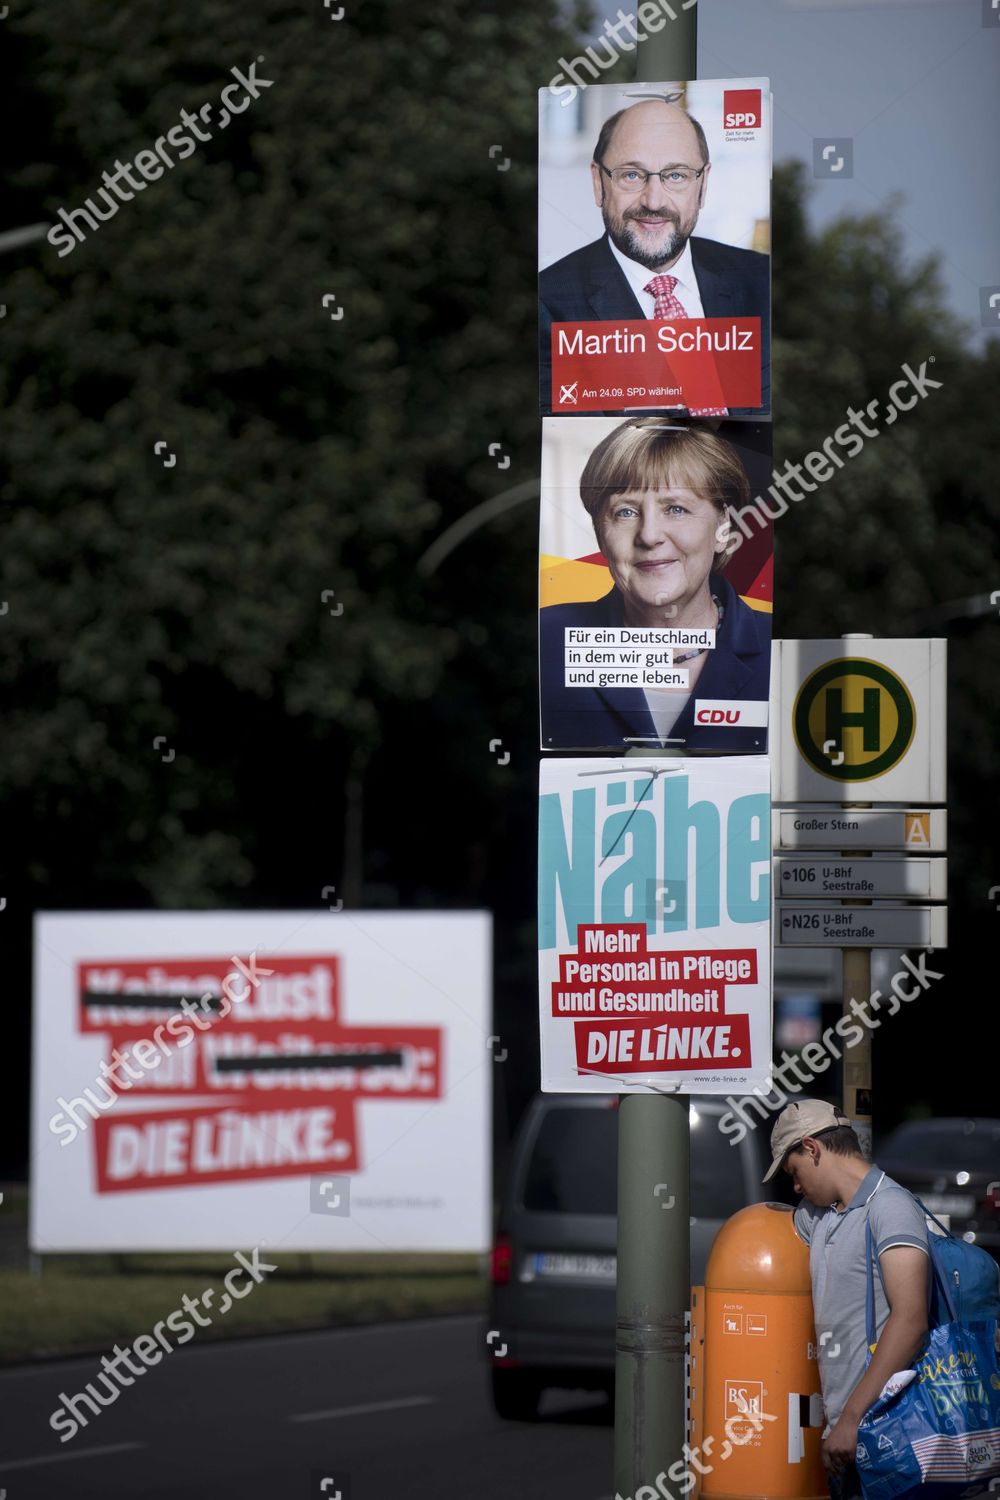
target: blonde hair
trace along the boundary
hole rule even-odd
[[[591,452],[580,478],[580,495],[600,542],[599,524],[609,502],[616,496],[632,491],[683,488],[712,501],[723,521],[730,521],[730,513],[751,501],[751,486],[737,450],[726,440],[704,428],[670,427],[662,417],[645,417],[626,421],[606,436]],[[731,525],[726,547],[713,566],[721,572],[740,541]]]

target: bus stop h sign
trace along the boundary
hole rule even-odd
[[[776,801],[944,803],[945,799],[946,703],[946,641],[938,639],[887,640],[776,641],[772,680],[772,722],[778,740]]]

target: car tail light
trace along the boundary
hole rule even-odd
[[[986,1207],[996,1212],[1000,1212],[1000,1181],[994,1181],[989,1184],[986,1195],[985,1202]]]
[[[505,1234],[499,1234],[496,1239],[491,1253],[490,1276],[493,1285],[508,1285],[511,1279],[513,1256],[513,1248],[510,1236]]]

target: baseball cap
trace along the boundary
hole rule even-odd
[[[807,1136],[813,1136],[822,1131],[850,1124],[849,1118],[837,1107],[819,1100],[803,1099],[790,1104],[779,1114],[771,1135],[772,1162],[762,1181],[766,1183],[778,1172],[787,1154]]]

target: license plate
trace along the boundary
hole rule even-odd
[[[943,1214],[956,1217],[970,1217],[975,1210],[975,1199],[973,1195],[953,1194],[925,1194],[921,1195],[924,1203],[929,1210],[936,1214]]]
[[[596,1281],[614,1281],[616,1274],[616,1256],[611,1254],[548,1253],[538,1252],[535,1256],[535,1275],[539,1277],[573,1279]]]

